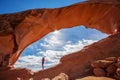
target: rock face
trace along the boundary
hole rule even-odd
[[[88,66],[90,65],[90,62],[95,60],[113,56],[120,56],[120,50],[119,52],[120,47],[119,42],[120,44],[120,22],[120,0],[88,0],[90,1],[83,2],[60,8],[52,9],[35,9],[13,14],[6,14],[0,15],[0,70],[2,71],[8,70],[8,67],[12,67],[25,47],[37,40],[41,38],[50,32],[55,30],[58,29],[66,28],[70,28],[74,26],[83,25],[87,27],[85,28],[94,28],[101,31],[101,32],[109,34],[114,34],[107,38],[100,41],[87,47],[86,47],[82,50],[74,54],[72,54],[65,56],[61,59],[61,63],[55,67],[42,71],[37,72],[34,76],[35,80],[48,77],[52,78],[57,75],[61,73],[61,71],[69,75],[70,79],[74,79],[76,77],[80,77],[84,76],[88,73],[89,74],[93,74],[89,72],[91,71],[90,67],[88,70]],[[2,77],[2,73],[0,72],[1,73],[0,78]],[[72,65],[74,66],[72,67],[68,67]],[[41,78],[40,74],[41,75],[43,76]]]
[[[110,57],[108,58],[107,58],[103,60],[99,60],[95,61],[91,64],[93,68],[93,72],[95,76],[103,76],[115,78],[115,80],[119,80],[120,78],[120,57]],[[104,67],[103,68],[103,66],[104,66]]]
[[[19,69],[21,68],[17,69],[11,69],[3,71],[0,72],[0,80],[29,80],[33,75],[33,74],[30,70],[26,69],[22,68],[24,69]]]

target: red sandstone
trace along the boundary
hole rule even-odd
[[[67,55],[61,58],[61,60],[60,64],[56,65],[56,66],[49,69],[47,69],[43,71],[39,71],[35,73],[33,77],[36,80],[44,78],[52,78],[63,72],[67,74],[71,80],[79,77],[83,77],[88,75],[92,75],[91,70],[92,72],[92,68],[90,66],[91,62],[92,62],[99,59],[103,59],[107,57],[115,57],[120,56],[120,44],[119,46],[120,40],[120,11],[120,0],[91,0],[83,2],[64,7],[60,8],[52,9],[38,9],[25,11],[18,13],[10,14],[6,14],[0,15],[0,79],[5,80],[17,80],[15,79],[18,75],[25,80],[29,80],[28,79],[30,72],[25,69],[20,70],[14,69],[10,69],[7,67],[13,67],[14,64],[20,55],[24,48],[25,48],[32,43],[41,38],[50,32],[55,30],[56,29],[70,28],[74,26],[84,25],[87,28],[94,28],[104,33],[111,34],[113,34],[104,39],[84,48],[80,51],[77,52],[73,54]],[[20,75],[24,73],[29,73],[25,75],[27,76],[20,76]],[[74,63],[74,66],[70,67],[69,66]],[[9,76],[5,77],[4,76],[5,74]],[[17,76],[14,75],[16,74]]]

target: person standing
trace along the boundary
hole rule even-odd
[[[42,70],[44,70],[44,67],[45,57],[42,57]]]

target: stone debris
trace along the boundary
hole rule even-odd
[[[51,80],[69,80],[67,75],[64,73],[62,73],[60,74]]]
[[[100,60],[94,61],[91,65],[93,69],[93,72],[95,76],[102,76],[114,78],[117,80],[120,80],[120,57],[116,58],[118,57],[110,57],[103,60]]]

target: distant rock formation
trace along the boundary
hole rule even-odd
[[[9,71],[16,61],[20,55],[24,48],[25,48],[32,43],[40,39],[47,34],[52,31],[61,29],[66,28],[70,28],[76,26],[83,25],[87,28],[94,28],[104,33],[111,34],[110,36],[98,42],[86,47],[80,51],[76,53],[65,56],[61,59],[61,63],[54,67],[43,71],[40,71],[34,74],[34,79],[36,80],[44,78],[52,78],[59,74],[63,72],[67,74],[70,78],[70,79],[74,79],[78,77],[86,76],[87,75],[91,75],[90,70],[91,72],[90,62],[95,60],[102,59],[113,56],[113,57],[120,56],[120,44],[119,46],[120,40],[120,0],[90,0],[88,1],[82,2],[68,6],[60,8],[50,9],[37,9],[25,11],[18,13],[10,14],[6,14],[0,15],[0,75],[0,79],[7,80],[7,78],[4,78],[2,73]],[[13,75],[11,74],[11,76],[15,76]],[[73,65],[72,66],[72,67],[69,66]]]

